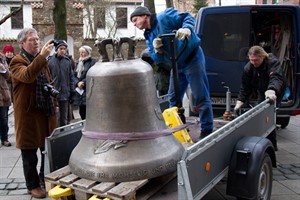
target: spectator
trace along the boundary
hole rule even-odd
[[[58,118],[59,126],[64,126],[70,123],[69,112],[70,107],[71,109],[70,103],[73,101],[70,101],[71,97],[74,90],[75,83],[75,79],[73,69],[73,62],[70,57],[66,55],[67,50],[68,46],[64,40],[57,40],[55,48],[56,53],[48,58],[48,63],[52,77],[54,81],[54,86],[59,92],[58,99],[59,109]]]
[[[249,101],[250,97],[257,96],[257,100],[259,103],[268,98],[273,101],[277,100],[277,106],[279,106],[284,93],[285,85],[285,80],[283,75],[282,68],[278,59],[272,54],[268,54],[262,47],[258,46],[254,46],[249,49],[248,55],[250,61],[245,65],[244,70],[242,76],[242,81],[237,101],[234,110],[236,112]],[[276,151],[278,150],[277,143],[276,134],[275,130],[269,134],[268,138],[272,143]]]
[[[3,47],[3,54],[5,55],[7,64],[8,64],[9,66],[10,62],[14,56],[14,47],[11,45],[7,45]]]
[[[11,45],[7,45],[3,47],[3,54],[5,55],[7,64],[8,64],[9,66],[10,62],[15,55],[14,52],[14,47]],[[10,78],[8,79],[7,80],[8,86],[10,91],[11,97],[11,102],[13,102],[13,93],[11,78]]]
[[[188,13],[183,13],[173,8],[167,8],[164,12],[151,14],[148,8],[140,6],[135,9],[129,18],[137,29],[144,30],[144,35],[151,57],[155,63],[159,64],[161,63],[170,64],[171,62],[168,55],[164,54],[164,52],[170,52],[170,46],[168,42],[159,38],[159,35],[165,34],[169,34],[176,30],[175,40],[177,52],[183,48],[184,42],[180,40],[188,39],[187,47],[181,56],[177,59],[179,83],[178,82],[179,97],[181,102],[176,102],[175,91],[173,77],[173,70],[171,70],[170,84],[168,92],[168,96],[170,103],[170,107],[175,106],[182,102],[183,97],[189,84],[196,104],[196,106],[192,109],[199,112],[201,128],[200,138],[205,137],[213,131],[213,114],[210,100],[209,85],[206,73],[205,64],[205,59],[200,44],[200,39],[194,31],[194,17]]]
[[[92,49],[91,47],[85,45],[81,47],[80,46],[79,51],[80,57],[76,67],[75,73],[75,77],[77,78],[76,84],[75,84],[77,88],[76,89],[77,92],[75,93],[77,97],[74,102],[75,103],[79,106],[79,113],[82,120],[86,119],[86,76],[88,71],[96,62],[96,60],[91,57]]]
[[[32,28],[25,28],[20,31],[17,38],[21,48],[21,52],[14,57],[10,64],[11,74],[13,86],[14,100],[15,133],[16,135],[16,147],[20,149],[23,163],[23,170],[28,191],[34,198],[46,198],[46,191],[40,187],[44,182],[44,155],[42,152],[44,151],[45,137],[49,136],[57,125],[56,109],[57,104],[56,99],[52,97],[48,89],[52,87],[45,87],[52,81],[46,58],[48,57],[53,48],[51,41],[46,42],[40,52],[40,41],[36,30]],[[37,169],[38,159],[37,152],[40,148],[41,156],[41,163],[39,173]]]
[[[2,145],[7,147],[11,146],[11,144],[8,140],[8,132],[9,128],[8,123],[8,115],[9,107],[11,104],[11,98],[9,88],[7,84],[7,81],[10,77],[10,72],[7,65],[5,57],[1,52],[0,55],[0,131],[1,143]]]

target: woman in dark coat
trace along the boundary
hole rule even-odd
[[[79,51],[80,57],[76,67],[75,74],[76,79],[77,77],[77,81],[75,85],[76,87],[76,97],[74,101],[74,104],[79,106],[79,113],[82,120],[86,119],[86,76],[88,71],[96,62],[96,60],[91,57],[92,49],[91,47],[85,45],[81,47],[80,46]]]
[[[1,145],[6,146],[11,146],[11,144],[8,140],[8,129],[9,131],[8,122],[8,113],[9,107],[11,104],[11,97],[9,88],[7,82],[8,79],[10,79],[10,72],[8,68],[8,64],[6,62],[5,56],[0,53],[0,131]]]

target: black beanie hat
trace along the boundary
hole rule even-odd
[[[68,45],[66,41],[64,40],[57,40],[56,42],[55,51],[57,51],[60,46],[66,46],[64,47],[68,48]]]
[[[148,8],[146,7],[138,6],[140,7],[138,7],[134,10],[130,16],[130,20],[132,21],[132,18],[135,16],[141,16],[146,15],[150,16],[151,14]]]

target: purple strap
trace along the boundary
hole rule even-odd
[[[176,127],[162,130],[145,132],[111,132],[113,133],[98,132],[82,130],[82,133],[85,137],[93,139],[110,140],[138,140],[153,139],[159,137],[166,136],[183,129],[187,127],[193,123],[187,123]]]

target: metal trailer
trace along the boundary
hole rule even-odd
[[[201,199],[221,180],[227,175],[227,194],[237,197],[239,199],[270,199],[272,187],[272,167],[276,167],[276,159],[274,150],[271,142],[265,137],[273,131],[276,127],[276,109],[274,105],[269,103],[269,100],[266,100],[223,126],[205,138],[186,148],[182,157],[177,166],[177,175],[178,199]],[[84,122],[79,122],[65,127],[58,128],[50,137],[46,139],[46,159],[49,165],[51,173],[57,174],[57,166],[67,165],[68,159],[60,157],[65,150],[69,154],[77,143],[79,139],[71,135],[80,133]],[[90,189],[85,192],[88,193],[93,190]],[[93,193],[93,199],[97,199]],[[72,142],[72,145],[65,145]],[[58,156],[59,160],[55,160]],[[143,187],[147,187],[146,183]]]
[[[186,149],[181,159],[178,163],[178,199],[200,199],[206,194],[223,178],[227,175],[227,194],[235,196],[239,198],[248,199],[270,199],[272,187],[272,166],[276,168],[276,156],[271,142],[265,138],[268,135],[276,128],[276,112],[274,104],[270,104],[268,99],[261,103],[214,132],[202,140],[191,146]]]

